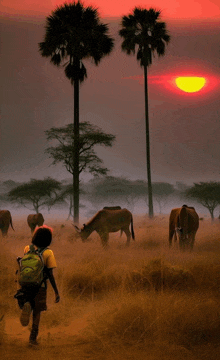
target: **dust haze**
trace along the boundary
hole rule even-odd
[[[19,323],[20,310],[14,297],[17,289],[15,272],[16,268],[16,257],[22,254],[24,246],[31,242],[31,234],[26,221],[26,216],[13,215],[14,232],[10,227],[7,238],[0,237],[1,244],[0,265],[1,276],[0,281],[0,350],[2,359],[14,360],[28,358],[35,360],[44,359],[62,359],[135,360],[139,359],[162,360],[217,360],[220,349],[220,304],[219,291],[220,287],[219,264],[220,249],[219,234],[220,222],[211,222],[209,218],[201,220],[193,252],[180,252],[176,243],[170,250],[168,246],[168,215],[157,215],[153,221],[144,215],[134,215],[134,229],[136,238],[127,249],[125,245],[126,238],[118,233],[110,234],[109,248],[104,250],[97,234],[93,233],[85,244],[78,238],[70,221],[48,214],[45,218],[45,223],[54,228],[52,247],[59,267],[54,271],[61,297],[60,303],[54,304],[54,294],[49,283],[48,288],[48,310],[42,314],[39,335],[39,346],[36,350],[28,347],[28,341],[30,328],[23,328]]]

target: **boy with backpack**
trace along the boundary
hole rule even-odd
[[[22,326],[27,326],[29,323],[31,313],[33,310],[33,321],[29,341],[30,345],[37,345],[37,339],[39,327],[41,311],[46,311],[47,309],[46,301],[47,287],[47,279],[49,279],[55,293],[55,303],[59,303],[60,298],[55,279],[53,273],[53,269],[57,267],[53,251],[49,249],[52,239],[52,229],[44,225],[35,230],[32,240],[32,244],[30,246],[26,246],[24,250],[24,254],[23,258],[18,258],[19,268],[19,283],[21,287],[15,296],[17,298],[19,306],[22,310],[20,320]]]

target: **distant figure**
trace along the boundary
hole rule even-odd
[[[96,213],[92,219],[80,229],[76,225],[75,227],[79,233],[81,237],[82,241],[85,241],[93,231],[96,231],[99,235],[101,239],[103,247],[105,247],[108,245],[109,233],[116,232],[120,230],[125,233],[127,237],[127,241],[126,245],[129,245],[131,236],[132,236],[133,240],[135,239],[133,227],[133,217],[130,211],[126,209],[113,209],[105,208]],[[129,227],[131,223],[131,233]]]
[[[6,210],[0,210],[0,228],[3,236],[7,236],[8,230],[10,225],[12,226],[10,227],[14,230],[12,222],[12,219],[10,211]]]
[[[28,215],[27,220],[27,222],[30,228],[32,233],[33,233],[37,225],[38,226],[42,226],[44,223],[44,219],[42,214],[40,213],[36,213],[38,214],[32,214]]]
[[[19,282],[21,286],[15,297],[18,301],[18,305],[22,310],[20,318],[21,326],[28,326],[30,319],[31,312],[33,312],[33,320],[29,340],[30,345],[37,345],[37,337],[38,335],[41,312],[47,310],[46,300],[47,288],[47,279],[49,279],[55,293],[55,303],[59,302],[60,298],[53,273],[53,269],[57,267],[53,251],[49,249],[52,239],[52,229],[44,225],[36,229],[33,236],[31,245],[24,248],[24,262],[22,258],[17,258],[20,266],[19,275]],[[39,272],[37,267],[41,266],[41,272]],[[28,261],[32,263],[32,267],[30,267]]]
[[[174,241],[177,241],[177,234],[179,238],[179,246],[181,250],[188,249],[193,249],[195,238],[196,233],[199,227],[199,217],[194,208],[195,207],[188,207],[187,205],[184,205],[180,208],[176,208],[171,210],[169,221],[169,246],[171,247],[172,243],[172,239],[174,235]]]

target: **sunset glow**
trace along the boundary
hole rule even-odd
[[[176,86],[181,90],[188,93],[192,93],[200,91],[205,85],[206,83],[206,79],[203,77],[187,76],[183,77],[177,77],[175,80]]]
[[[179,19],[205,19],[209,18],[216,19],[220,17],[220,12],[218,4],[214,1],[206,0],[195,1],[183,0],[171,0],[164,6],[164,0],[157,0],[153,2],[146,3],[146,0],[141,0],[137,1],[133,0],[110,1],[104,0],[84,0],[83,2],[86,7],[91,5],[97,7],[102,17],[120,17],[127,14],[136,6],[144,7],[145,8],[154,7],[162,10],[162,15],[164,18]],[[65,2],[70,4],[74,0],[23,0],[19,1],[15,0],[2,0],[0,6],[0,12],[7,14],[14,14],[17,16],[21,14],[38,16],[47,15],[58,6],[63,5]],[[190,6],[190,12],[188,11]]]

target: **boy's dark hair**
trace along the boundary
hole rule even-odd
[[[52,240],[52,229],[49,228],[45,226],[44,226],[37,228],[37,229],[34,233],[34,234],[32,238],[32,244],[40,248],[44,248],[50,245]]]

